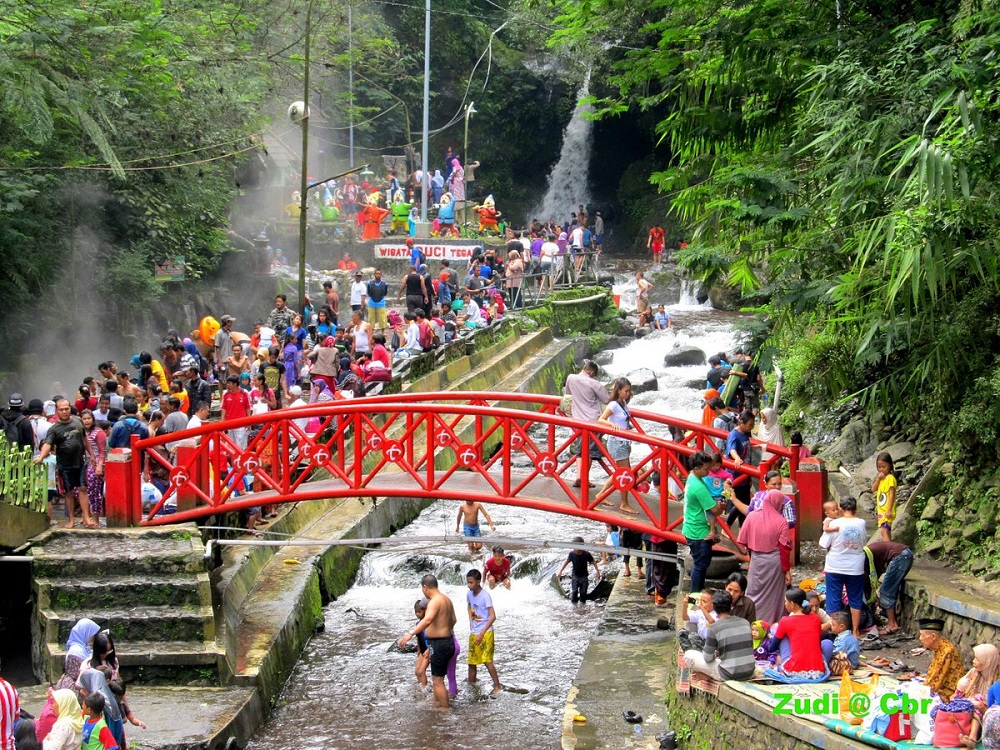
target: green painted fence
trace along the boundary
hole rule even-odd
[[[42,464],[34,464],[32,450],[9,444],[5,436],[0,435],[0,501],[41,512],[46,512],[48,493],[47,467]]]

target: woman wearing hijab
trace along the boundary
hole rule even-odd
[[[325,380],[317,379],[314,377],[312,381],[312,387],[309,402],[310,404],[325,403],[332,402],[334,399],[333,395]]]
[[[120,749],[125,747],[124,722],[117,699],[110,689],[103,671],[99,669],[88,669],[80,674],[77,685],[83,697],[99,691],[105,698],[104,719]]]
[[[738,541],[751,556],[746,595],[755,602],[757,615],[762,619],[772,622],[779,620],[784,613],[785,593],[790,580],[790,555],[791,539],[787,522],[781,511],[786,498],[781,492],[772,490],[765,494],[762,509],[748,515],[741,526]]]
[[[442,195],[444,191],[444,185],[445,181],[439,169],[436,169],[432,178],[431,179],[431,187],[433,202],[435,205],[440,203]]]
[[[465,201],[465,174],[464,169],[458,159],[452,159],[452,169],[450,179],[450,191],[455,201]]]
[[[340,351],[336,347],[336,339],[332,336],[326,336],[318,346],[314,347],[308,355],[314,362],[310,369],[310,377],[314,386],[318,380],[324,382],[331,393],[336,387],[336,380],[339,370]]]
[[[954,698],[967,698],[971,700],[975,695],[986,696],[990,688],[1000,677],[1000,652],[993,644],[978,644],[973,649],[974,656],[972,667],[958,682]]]
[[[72,689],[60,689],[50,692],[50,698],[55,710],[56,720],[51,729],[44,737],[42,741],[43,750],[79,750],[82,743],[83,715],[77,695]]]
[[[771,407],[761,410],[760,415],[761,419],[757,437],[761,440],[774,445],[781,446],[786,446],[784,434],[778,419],[777,412]],[[765,450],[762,455],[762,461],[767,459],[773,455]]]
[[[359,398],[365,396],[365,387],[363,381],[352,368],[350,356],[342,356],[340,362],[340,372],[337,378],[337,388],[340,393],[349,393],[348,398]]]
[[[56,689],[72,688],[80,673],[83,664],[91,659],[93,640],[101,628],[92,620],[83,618],[76,623],[71,630],[67,642],[63,674],[56,685]]]

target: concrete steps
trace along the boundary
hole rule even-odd
[[[206,569],[200,536],[194,524],[163,529],[53,530],[41,538],[31,550],[34,566],[35,619],[32,624],[35,674],[45,682],[54,682],[62,674],[66,644],[72,626],[86,616],[111,632],[125,679],[151,684],[218,684],[221,649],[217,646],[210,580]]]

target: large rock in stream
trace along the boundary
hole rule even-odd
[[[632,391],[633,395],[648,392],[658,391],[658,384],[656,376],[652,369],[644,368],[640,368],[631,372],[626,376],[632,386]]]
[[[673,349],[664,356],[664,366],[668,367],[693,366],[707,364],[707,356],[704,351],[696,347],[689,345],[676,345]]]

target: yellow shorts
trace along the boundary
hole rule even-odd
[[[381,307],[377,308],[370,305],[367,308],[368,323],[375,329],[384,329],[388,328],[388,312],[387,307]]]
[[[494,634],[491,629],[483,634],[482,642],[476,643],[478,636],[475,634],[470,634],[468,652],[468,665],[482,665],[494,662]]]

